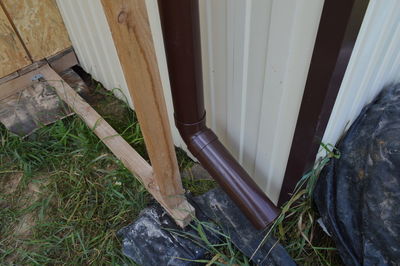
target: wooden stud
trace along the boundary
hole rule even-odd
[[[61,99],[66,102],[73,111],[82,118],[82,119],[124,165],[129,170],[139,179],[151,194],[166,210],[175,220],[178,225],[184,227],[191,221],[194,211],[193,207],[188,203],[182,195],[179,196],[181,200],[178,204],[171,207],[170,201],[166,201],[165,195],[163,195],[161,190],[156,183],[158,176],[154,173],[152,168],[118,133],[82,98],[52,69],[47,65],[37,71],[42,74],[47,83],[54,88]],[[32,74],[28,77],[32,80]]]
[[[156,57],[145,2],[144,0],[102,0],[102,4],[108,21],[121,64],[129,89],[141,127],[148,152],[155,175],[154,178],[155,183],[159,188],[164,200],[170,207],[179,205],[186,200],[183,196],[184,192],[182,186],[170,129],[168,119]]]

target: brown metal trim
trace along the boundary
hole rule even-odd
[[[304,173],[310,170],[314,163],[317,152],[329,119],[354,46],[369,2],[368,0],[325,0],[311,62],[294,135],[278,204],[280,206],[288,200],[297,183]]]

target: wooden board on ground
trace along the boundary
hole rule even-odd
[[[26,66],[30,64],[31,62],[20,41],[16,33],[13,29],[4,11],[0,7],[0,77],[3,77],[16,71],[21,68]]]
[[[69,38],[55,0],[2,0],[6,10],[19,33],[33,61],[37,61],[55,54],[71,46]]]
[[[58,73],[60,73],[78,64],[78,61],[74,51],[72,47],[68,49],[63,51],[53,56],[46,58],[47,61],[51,68],[57,72]]]
[[[8,130],[21,137],[25,137],[31,134],[43,126],[53,123],[58,120],[73,114],[70,108],[62,102],[56,92],[44,82],[30,81],[28,86],[18,89],[18,91],[9,97],[0,100],[0,121]],[[19,84],[24,85],[24,83]]]
[[[53,56],[40,61],[34,62],[34,63],[22,68],[15,72],[11,74],[0,79],[0,100],[20,91],[25,87],[30,85],[31,80],[23,74],[29,73],[34,76],[35,74],[40,67],[48,63],[58,74],[78,64],[78,61],[72,47]],[[8,84],[4,85],[3,84],[8,82],[11,82],[13,85]]]

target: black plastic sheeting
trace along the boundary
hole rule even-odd
[[[379,94],[373,102],[365,107],[337,147],[341,153],[341,158],[330,161],[321,174],[314,192],[314,200],[323,221],[336,243],[343,262],[347,265],[400,265],[400,85],[394,85],[386,88]]]
[[[188,225],[184,230],[177,227],[174,222],[159,205],[154,205],[142,211],[142,212],[136,221],[120,230],[117,234],[122,238],[123,253],[141,265],[174,265],[178,266],[189,265],[204,265],[194,261],[207,259],[208,251],[204,248],[208,245],[198,236],[198,231]],[[267,232],[255,229],[247,219],[222,190],[218,188],[210,191],[201,196],[189,199],[195,207],[197,219],[212,226],[213,230],[203,228],[209,242],[213,244],[225,242],[221,234],[215,233],[215,230],[229,236],[233,244],[247,256],[252,258],[253,263],[259,265],[275,265],[290,266],[295,264],[284,248],[274,239],[270,236],[260,248],[258,247]]]
[[[214,189],[198,197],[194,198],[194,205],[203,212],[213,221],[220,226],[220,227],[225,234],[230,236],[232,243],[244,254],[251,258],[252,262],[258,265],[276,265],[289,266],[296,265],[285,249],[277,240],[272,237],[270,237],[263,241],[267,230],[256,230],[246,217],[227,195],[222,189]]]
[[[122,238],[123,253],[140,265],[148,266],[159,265],[159,266],[166,265],[182,266],[193,265],[200,265],[194,261],[204,259],[207,251],[204,247],[208,245],[197,235],[197,231],[189,226],[183,230],[179,228],[171,218],[167,214],[162,207],[157,204],[143,210],[136,221],[118,231],[118,235]],[[210,230],[205,230],[206,238],[212,244],[218,244],[221,240]],[[198,218],[203,222],[207,219],[203,216]]]

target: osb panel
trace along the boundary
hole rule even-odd
[[[10,23],[8,20],[6,15],[0,7],[0,77],[3,77],[21,68],[26,66],[31,63],[28,56],[25,51]]]
[[[55,0],[3,0],[5,7],[11,18],[31,56],[34,61],[40,60],[44,58],[55,54],[71,46],[71,44],[61,16],[57,6]]]

